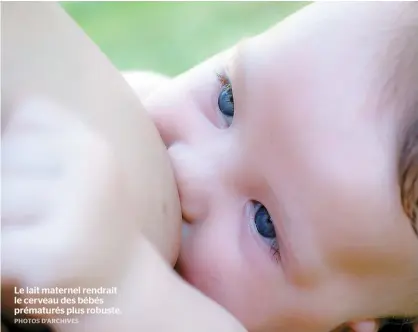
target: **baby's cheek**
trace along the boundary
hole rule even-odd
[[[191,230],[187,236],[183,238],[180,256],[178,264],[178,269],[183,278],[218,303],[224,307],[239,319],[242,319],[253,304],[249,304],[248,294],[254,294],[253,290],[255,283],[249,282],[247,263],[240,249],[238,240],[236,235],[232,236],[227,227],[218,227],[218,225],[204,222],[203,224],[190,226]]]
[[[221,234],[217,236],[205,225],[194,225],[190,226],[186,224],[184,227],[189,228],[188,235],[183,237],[180,256],[178,264],[180,272],[183,278],[206,294],[211,297],[218,297],[220,288],[232,277],[230,270],[235,262],[233,257],[230,257],[231,249],[227,239]]]
[[[231,233],[232,225],[225,222],[214,222],[208,221],[198,225],[186,226],[192,229],[183,239],[179,263],[179,271],[183,278],[216,302],[225,308],[248,327],[257,325],[264,320],[266,312],[263,308],[265,301],[259,289],[262,280],[254,280],[251,266],[241,247],[240,239],[237,232]]]

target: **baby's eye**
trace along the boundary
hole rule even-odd
[[[220,79],[222,86],[220,93],[218,97],[218,106],[221,113],[228,119],[232,120],[232,119],[234,115],[234,100],[232,91],[232,87],[228,80],[225,77],[221,76]]]
[[[276,234],[275,230],[274,225],[268,211],[267,210],[264,206],[259,203],[255,205],[256,210],[254,218],[255,225],[258,232],[261,236],[267,239],[274,239],[276,238]]]
[[[275,228],[273,222],[267,209],[260,203],[256,202],[254,203],[255,213],[254,218],[254,222],[256,229],[260,236],[264,238],[269,244],[271,250],[272,256],[276,258],[277,260],[280,259],[280,250],[278,241],[277,241]]]

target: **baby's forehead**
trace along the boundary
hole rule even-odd
[[[408,100],[415,100],[414,95],[418,95],[417,73],[412,69],[418,67],[418,39],[412,37],[412,32],[418,33],[418,29],[408,28],[408,21],[394,20],[400,11],[399,6],[352,4],[325,4],[311,5],[261,34],[248,39],[234,47],[240,68],[245,74],[249,87],[263,87],[264,94],[286,94],[295,92],[313,94],[316,100],[325,100],[331,95],[347,103],[367,103],[368,110],[381,113],[383,109],[389,109],[391,113],[400,111],[398,103],[404,103]]]
[[[398,19],[398,16],[404,12],[405,8],[398,5],[354,3],[314,3],[302,9],[260,34],[250,38],[252,53],[263,54],[266,59],[270,56],[269,60],[273,63],[281,53],[292,51],[293,55],[298,55],[295,61],[301,58],[301,56],[320,55],[326,59],[339,56],[352,62],[357,60],[356,54],[364,49],[378,53],[374,60],[390,58],[400,52],[399,48],[407,48],[409,44],[407,36],[407,20]],[[398,48],[391,48],[387,46],[398,46]]]

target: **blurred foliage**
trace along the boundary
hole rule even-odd
[[[169,75],[175,75],[182,72],[210,56],[224,49],[245,37],[260,33],[296,10],[307,4],[306,2],[221,2],[62,2],[63,7],[75,20],[110,59],[119,70],[137,69],[146,70],[152,70]]]

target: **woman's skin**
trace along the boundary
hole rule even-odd
[[[106,298],[106,307],[117,306],[123,311],[120,316],[79,316],[79,324],[52,325],[58,331],[244,331],[237,321],[213,301],[206,298],[175,275],[171,267],[176,260],[179,248],[181,217],[178,196],[168,156],[157,131],[132,90],[104,56],[56,3],[2,3],[2,242],[2,307],[13,307],[13,287],[118,287],[118,295]]]
[[[183,238],[177,267],[183,278],[228,309],[251,331],[325,332],[347,322],[357,322],[357,330],[371,331],[377,328],[372,319],[393,316],[418,316],[418,240],[401,203],[398,176],[399,152],[404,129],[410,120],[417,116],[416,109],[407,106],[417,104],[418,68],[418,7],[416,3],[325,3],[310,5],[263,34],[243,41],[231,49],[212,58],[166,84],[144,101],[167,147],[175,172],[183,214]],[[217,77],[224,72],[228,76],[233,92],[234,116],[229,118],[222,113],[218,98],[222,91],[228,91]],[[255,224],[258,208],[252,201],[263,203],[272,219],[276,236],[267,239]]]
[[[105,144],[110,144],[116,159],[124,169],[127,178],[122,185],[126,186],[125,198],[134,204],[151,200],[146,210],[134,207],[135,214],[142,213],[159,221],[157,223],[150,221],[141,225],[142,232],[155,244],[165,258],[172,262],[176,260],[178,252],[179,216],[179,208],[176,189],[168,159],[157,132],[135,96],[106,58],[100,54],[98,49],[70,19],[59,9],[49,9],[48,5],[32,4],[4,4],[2,68],[2,114],[2,127],[7,126],[9,114],[23,103],[34,103],[41,98],[50,100],[69,109],[90,129],[101,139],[106,140]],[[58,26],[62,29],[58,32],[51,32],[49,24]],[[44,8],[55,12],[49,16],[43,13]],[[63,23],[59,22],[62,16],[66,17]],[[146,141],[150,144],[137,144]]]

